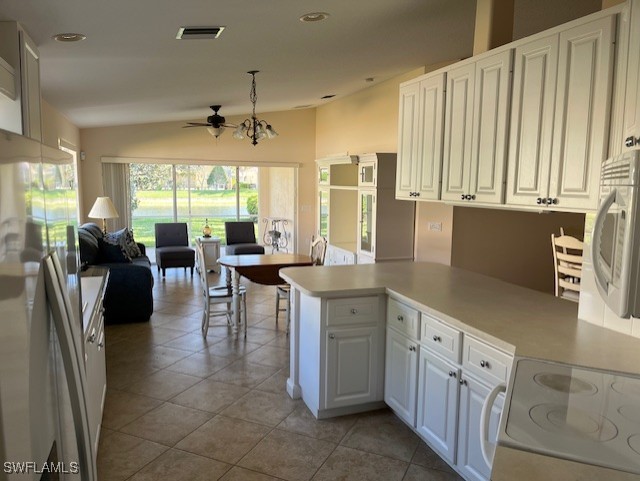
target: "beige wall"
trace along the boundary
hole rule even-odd
[[[582,239],[584,231],[584,215],[569,213],[540,213],[466,207],[454,207],[454,217],[452,251],[452,265],[491,276],[513,283],[552,294],[554,290],[554,275],[550,235],[554,233],[559,234],[561,226],[565,233]]]
[[[424,68],[420,68],[373,86],[349,96],[339,99],[317,108],[316,129],[316,159],[335,154],[347,152],[351,154],[378,152],[397,152],[398,124],[398,89],[400,83],[416,77],[425,72]]]
[[[268,120],[281,135],[274,140],[264,141],[254,148],[248,140],[239,141],[232,138],[232,131],[227,131],[217,140],[210,136],[204,128],[183,129],[184,122],[172,122],[85,129],[80,131],[82,149],[87,157],[82,163],[83,201],[84,209],[89,209],[97,196],[102,195],[101,157],[105,156],[142,158],[190,160],[238,161],[249,162],[258,166],[265,162],[301,162],[298,179],[300,187],[297,209],[300,213],[298,225],[298,240],[310,239],[314,229],[314,208],[315,196],[313,187],[315,183],[314,153],[315,139],[315,110],[309,109],[285,112],[261,113],[260,117]],[[240,123],[245,117],[227,117],[229,122]]]
[[[274,217],[288,219],[286,230],[289,237],[288,251],[307,252],[310,245],[298,245],[296,250],[295,227],[296,219],[295,200],[296,194],[295,169],[284,167],[273,167],[266,169],[260,169],[260,177],[259,184],[260,188],[259,205],[259,213],[260,217],[259,228],[259,233],[261,240],[265,230],[271,230],[272,224],[265,225],[262,218],[269,217]],[[281,223],[278,228],[282,229]]]

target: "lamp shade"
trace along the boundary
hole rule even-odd
[[[88,217],[93,218],[107,219],[118,218],[119,215],[114,205],[109,197],[98,197],[95,202],[91,210],[88,215]]]

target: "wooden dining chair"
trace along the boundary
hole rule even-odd
[[[204,310],[202,320],[202,333],[205,338],[207,335],[211,317],[223,316],[226,318],[228,326],[232,326],[233,300],[233,296],[231,290],[226,286],[210,286],[206,266],[206,262],[205,253],[201,243],[197,243],[196,246],[197,251],[198,267],[201,283],[201,287],[204,303]],[[244,335],[245,339],[247,335],[247,318],[246,295],[246,290],[245,286],[240,286],[242,323],[244,324]],[[225,304],[224,308],[213,309],[221,304]]]
[[[579,296],[582,267],[583,242],[576,238],[564,234],[564,230],[561,227],[561,236],[556,236],[551,233],[551,238],[553,254],[555,278],[555,296],[563,298],[575,302],[579,302]]]
[[[286,333],[289,334],[290,324],[290,284],[284,284],[276,286],[276,325],[278,325],[279,312],[285,312],[287,323]],[[324,265],[327,247],[327,241],[325,237],[320,236],[316,238],[312,237],[310,248],[310,256],[314,266],[319,266]],[[281,308],[281,301],[284,301],[284,306]]]

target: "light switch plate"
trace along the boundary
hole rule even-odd
[[[433,231],[442,232],[442,223],[440,222],[430,222],[429,221],[428,226],[429,231]]]

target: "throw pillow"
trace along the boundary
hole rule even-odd
[[[133,258],[142,256],[142,253],[138,245],[135,240],[132,231],[126,227],[125,232],[123,239],[123,244],[121,244],[123,248],[130,258]]]
[[[99,249],[99,257],[100,263],[128,263],[132,261],[124,252],[119,243],[113,243],[113,240],[109,239],[107,235],[103,239],[98,239]]]

